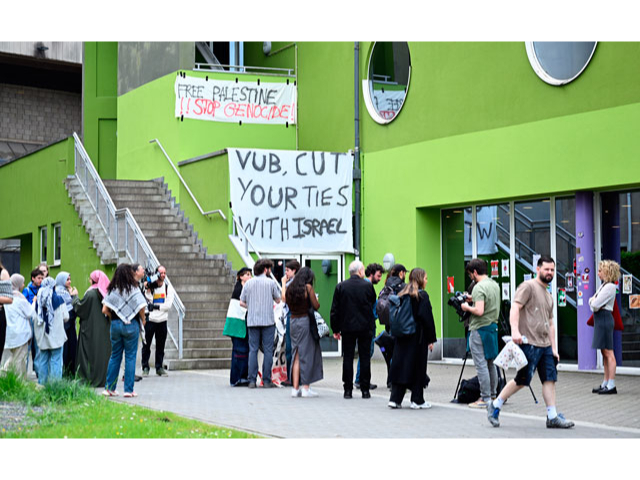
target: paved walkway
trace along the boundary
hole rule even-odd
[[[307,399],[290,397],[290,388],[264,389],[231,388],[228,382],[229,370],[187,371],[171,371],[166,378],[157,377],[154,373],[136,384],[137,399],[118,398],[113,400],[171,412],[205,422],[252,432],[269,437],[284,438],[517,438],[560,438],[564,439],[585,438],[603,439],[614,438],[640,438],[640,376],[619,375],[616,381],[619,394],[606,397],[592,394],[590,390],[600,382],[601,374],[560,371],[557,387],[558,409],[577,425],[571,430],[550,430],[545,427],[546,412],[538,379],[533,381],[533,389],[539,403],[535,403],[529,390],[522,390],[508,401],[501,414],[501,428],[492,428],[487,421],[485,411],[471,409],[464,405],[450,404],[462,366],[447,364],[430,364],[428,368],[431,383],[424,396],[433,406],[432,410],[409,410],[409,391],[401,410],[392,410],[387,407],[389,392],[385,387],[386,369],[384,362],[374,358],[372,364],[373,382],[380,385],[369,400],[363,400],[355,389],[352,401],[342,399],[341,358],[324,359],[324,380],[313,385],[320,397]],[[468,364],[462,378],[475,376],[475,368]],[[512,378],[515,372],[511,369],[507,378]],[[122,392],[123,384],[119,381],[118,390]]]

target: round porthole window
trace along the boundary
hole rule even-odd
[[[572,81],[580,75],[587,66],[592,57],[596,47],[597,42],[526,42],[526,49],[529,60],[536,74],[544,81],[549,84],[557,86],[564,85]]]
[[[388,124],[396,118],[404,104],[408,91],[411,72],[411,63],[409,49],[407,42],[376,42],[373,47],[369,61],[367,77],[363,82],[363,94],[369,115],[379,124]]]

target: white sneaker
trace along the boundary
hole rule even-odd
[[[411,402],[411,406],[410,404],[411,409],[429,409],[432,407],[430,403],[426,402],[423,402],[425,403],[419,405],[413,402]]]
[[[311,388],[307,389],[301,388],[303,389],[300,389],[302,393],[301,394],[302,397],[318,397],[318,394],[310,389]]]
[[[388,403],[388,407],[392,409],[398,409],[402,408],[401,404],[397,404],[396,402],[390,401]]]
[[[297,389],[293,388],[291,390],[291,397],[300,397],[302,392],[301,393],[301,389]]]

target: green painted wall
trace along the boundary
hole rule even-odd
[[[73,206],[63,183],[68,174],[72,174],[74,169],[74,157],[73,138],[68,138],[27,156],[0,167],[0,184],[1,200],[4,205],[16,205],[0,212],[0,239],[21,238],[20,272],[29,282],[31,270],[39,263],[39,227],[47,225],[48,231],[48,256],[47,261],[50,266],[50,275],[54,277],[62,270],[67,271],[71,274],[73,285],[77,287],[81,295],[90,286],[89,275],[94,269],[101,269],[111,277],[114,267],[101,265],[96,252]],[[61,265],[53,267],[53,226],[56,222],[61,224]]]
[[[602,42],[598,44],[590,64],[576,80],[562,87],[548,85],[538,78],[528,61],[524,42],[409,42],[412,68],[409,90],[404,106],[397,118],[387,126],[380,126],[372,120],[363,104],[362,117],[362,131],[363,151],[374,152],[404,145],[473,132],[495,129],[640,102],[640,42]],[[365,79],[372,43],[361,42],[361,78]],[[343,62],[339,68],[353,71],[353,66]]]
[[[83,143],[98,172],[103,179],[116,179],[117,148],[117,73],[118,63],[117,56],[118,44],[114,42],[84,42],[83,95]]]
[[[175,95],[174,88],[176,72],[146,84],[118,98],[118,160],[117,179],[133,179],[144,180],[163,177],[210,254],[226,253],[235,270],[244,265],[227,236],[231,231],[231,218],[229,207],[228,155],[225,155],[178,167],[180,161],[227,148],[266,148],[295,150],[295,128],[283,126],[246,124],[242,125],[190,119],[182,121],[174,116]],[[226,223],[218,214],[208,218],[202,216],[156,143],[148,143],[155,138],[159,140],[185,180],[204,211],[222,209],[227,217]],[[240,81],[283,82],[287,79],[227,73],[215,73],[189,72],[189,76],[196,76],[232,80],[238,77]]]
[[[640,170],[633,167],[637,162],[640,150],[640,137],[636,134],[640,119],[640,103],[496,129],[422,142],[364,155],[363,190],[364,215],[363,220],[363,242],[365,258],[381,258],[390,249],[400,262],[413,266],[420,260],[431,275],[430,288],[445,288],[445,278],[440,278],[440,232],[436,213],[441,207],[477,203],[489,203],[536,196],[570,193],[579,190],[593,190],[640,185]],[[431,222],[417,221],[423,233],[416,232],[416,210],[425,210]],[[441,315],[434,301],[434,313],[438,322]],[[431,295],[432,301],[443,293],[436,290]]]

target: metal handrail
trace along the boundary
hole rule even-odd
[[[287,77],[295,76],[293,69],[270,67],[264,67],[240,65],[201,63],[196,63],[194,67],[194,71],[203,71],[218,70],[225,67],[229,68],[238,69],[233,71],[227,70],[222,70],[224,73],[268,76]]]
[[[235,213],[231,207],[233,224],[234,229],[233,233],[235,236],[235,227],[237,226],[238,230],[242,233],[243,236],[246,241],[245,246],[245,255],[249,255],[248,249],[250,245],[251,247],[258,258],[260,259],[262,258],[260,254],[256,248],[251,241],[249,237],[237,219]]]
[[[152,139],[148,143],[156,143],[160,148],[165,157],[171,166],[181,182],[189,194],[199,210],[202,215],[206,217],[208,215],[212,214],[217,213],[226,221],[227,219],[222,210],[218,209],[205,212],[200,205],[176,167],[164,148],[161,143],[157,138]]]
[[[128,208],[117,209],[77,134],[74,132],[75,152],[75,176],[95,213],[99,223],[105,231],[110,245],[119,261],[121,257],[119,252],[124,252],[125,258],[131,262],[138,262],[141,249],[147,260],[146,264],[152,268],[156,268],[160,263],[155,255],[138,224]],[[179,353],[179,358],[183,359],[183,322],[185,314],[185,307],[176,291],[172,307],[176,310],[178,317],[178,341],[169,328],[168,332]],[[88,190],[89,175],[96,186],[96,200],[94,204]],[[100,217],[100,199],[107,207],[106,226]],[[124,219],[124,242],[120,241],[118,226],[118,219]],[[134,239],[133,252],[129,249],[129,228],[133,234]],[[84,169],[84,183],[80,173],[80,166]],[[171,285],[170,279],[165,277],[166,284]],[[112,231],[111,225],[115,225]]]

